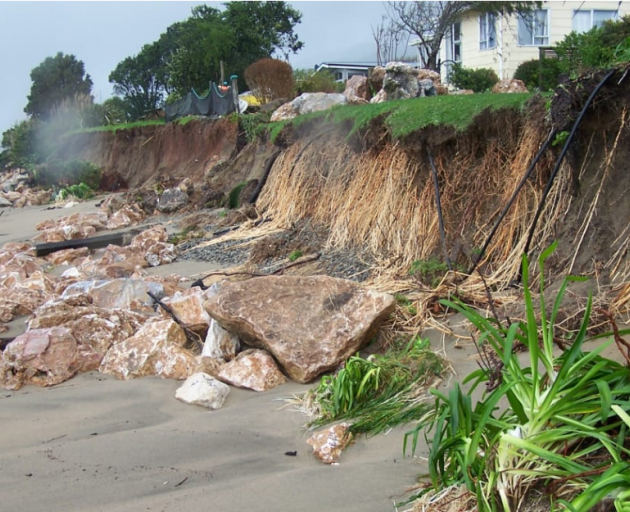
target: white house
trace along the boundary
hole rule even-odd
[[[375,62],[363,63],[333,63],[325,62],[315,66],[315,71],[327,70],[332,73],[336,81],[341,82],[345,82],[353,76],[368,76],[369,69],[373,68],[377,65]]]
[[[440,48],[441,73],[447,76],[449,67],[456,62],[467,68],[492,68],[502,80],[511,78],[519,64],[525,61],[539,58],[540,48],[552,46],[561,41],[572,31],[585,32],[607,20],[619,18],[630,13],[629,3],[620,1],[545,1],[527,20],[517,15],[505,16],[469,11],[464,14],[459,22],[452,25]],[[416,45],[420,60],[422,48],[417,41],[410,43]]]

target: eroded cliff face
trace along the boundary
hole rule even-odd
[[[200,119],[183,124],[175,123],[163,125],[133,128],[116,132],[96,132],[79,134],[68,137],[65,144],[55,156],[61,160],[81,159],[93,162],[102,167],[104,174],[111,175],[116,173],[121,176],[129,188],[139,188],[159,181],[167,183],[172,182],[178,183],[188,176],[195,183],[203,180],[205,171],[221,160],[228,160],[237,154],[238,130],[236,124],[226,119],[212,120]]]

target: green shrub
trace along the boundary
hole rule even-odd
[[[592,69],[605,68],[613,64],[619,54],[618,49],[630,36],[630,16],[625,16],[617,21],[607,21],[600,27],[596,27],[587,32],[579,34],[575,32],[570,33],[558,44],[554,48],[560,60],[562,72],[575,76]]]
[[[292,262],[293,262],[300,258],[303,254],[301,250],[293,250],[288,257],[289,261]]]
[[[543,92],[553,90],[558,86],[559,82],[558,78],[562,71],[560,61],[556,59],[549,58],[540,60],[536,59],[523,62],[517,68],[514,74],[513,78],[523,81],[529,90],[537,89]]]
[[[98,190],[101,179],[101,171],[100,167],[93,163],[80,160],[61,161],[55,160],[41,166],[33,173],[36,184],[46,187],[57,187],[62,188],[83,183],[93,190]]]
[[[456,87],[460,89],[469,89],[475,92],[482,92],[490,90],[499,80],[497,75],[491,68],[483,68],[475,69],[465,68],[459,64],[453,64],[448,80]]]
[[[345,84],[336,82],[333,74],[327,70],[323,70],[315,72],[308,70],[295,70],[293,75],[295,84],[294,88],[294,92],[297,97],[303,93],[316,92],[334,93],[343,92],[345,88]]]
[[[82,199],[86,200],[94,197],[94,192],[89,186],[82,182],[81,183],[65,187],[60,190],[57,196],[58,199],[64,200],[72,196],[78,199]]]
[[[228,197],[228,205],[229,209],[234,209],[240,207],[240,193],[245,186],[247,182],[243,181],[236,186],[229,192]]]

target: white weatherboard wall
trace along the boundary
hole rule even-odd
[[[496,30],[496,46],[490,49],[480,50],[480,39],[479,13],[471,11],[461,20],[461,65],[467,68],[492,68],[500,78],[512,78],[516,69],[521,62],[539,58],[539,52],[539,45],[518,45],[518,21],[516,16],[497,17],[495,24]],[[590,19],[591,11],[616,11],[618,18],[630,14],[630,2],[606,1],[543,1],[542,9],[548,9],[549,37],[547,43],[540,46],[551,46],[563,40],[573,29],[578,20],[573,18],[578,15],[580,20],[590,25]],[[447,59],[444,42],[439,56],[443,61]]]

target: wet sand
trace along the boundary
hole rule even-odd
[[[324,465],[312,456],[303,427],[307,418],[279,399],[306,391],[310,386],[288,383],[264,394],[233,388],[222,409],[213,412],[179,402],[173,395],[182,382],[148,378],[125,381],[97,373],[88,373],[51,388],[25,387],[15,392],[0,390],[0,482],[2,511],[177,511],[198,509],[212,511],[348,511],[366,512],[394,510],[394,505],[426,470],[420,458],[402,457],[403,428],[367,439],[363,436],[342,454],[339,466]],[[95,211],[95,200],[67,210],[45,210],[41,207],[6,211],[0,218],[0,244],[30,238],[38,221],[81,211]],[[189,275],[214,269],[207,263],[184,262],[159,269]],[[284,455],[297,450],[297,456]]]

